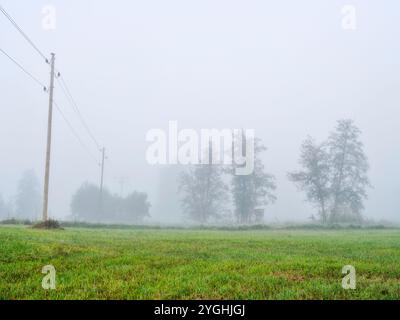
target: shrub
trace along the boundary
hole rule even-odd
[[[33,226],[34,229],[48,229],[46,230],[54,229],[58,229],[63,230],[63,229],[58,221],[49,219],[51,220],[49,220],[40,222],[34,225]]]

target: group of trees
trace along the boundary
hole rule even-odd
[[[266,173],[259,155],[267,149],[262,145],[260,140],[254,139],[254,169],[252,173],[248,175],[239,175],[235,174],[236,170],[238,166],[235,164],[228,166],[213,164],[212,157],[214,157],[211,142],[208,150],[209,160],[207,164],[200,164],[191,166],[188,170],[182,173],[179,180],[179,191],[182,196],[181,201],[182,208],[188,217],[199,223],[204,224],[213,219],[221,218],[229,212],[228,204],[232,198],[234,214],[238,223],[243,224],[248,224],[261,222],[264,212],[264,206],[276,200],[273,192],[276,188],[273,175]],[[242,150],[246,152],[244,147]]]
[[[112,195],[108,190],[104,190],[101,194],[99,188],[85,182],[74,195],[71,202],[71,207],[72,217],[74,220],[90,222],[106,222],[137,223],[143,221],[144,218],[149,216],[150,204],[145,193],[133,192],[126,197],[121,197],[116,195]],[[33,221],[40,220],[41,216],[41,205],[42,197],[40,191],[40,184],[34,170],[25,171],[18,183],[16,195],[7,203],[0,194],[0,220],[10,219],[27,220]]]
[[[112,194],[106,189],[101,192],[97,186],[85,182],[72,197],[71,206],[72,218],[76,221],[80,221],[100,223],[137,223],[142,222],[145,217],[149,217],[150,204],[146,193],[136,192],[131,192],[128,196],[124,197]]]
[[[367,173],[369,168],[368,161],[363,149],[363,145],[360,139],[361,132],[354,124],[352,120],[339,120],[335,129],[324,142],[318,143],[310,137],[305,140],[301,148],[301,152],[300,163],[302,167],[301,171],[289,173],[289,178],[297,185],[299,189],[305,192],[308,201],[317,207],[319,219],[324,223],[347,222],[361,222],[362,218],[361,213],[364,207],[363,203],[367,196],[367,189],[370,185],[369,179]]]
[[[360,139],[361,132],[351,120],[339,120],[335,129],[324,142],[318,143],[310,137],[305,140],[301,148],[300,164],[302,169],[288,174],[289,179],[295,183],[298,188],[306,193],[307,200],[318,208],[318,218],[322,223],[355,222],[361,222],[364,205],[364,201],[367,197],[367,189],[370,185],[367,173],[369,168],[368,161],[363,149],[363,145]],[[213,219],[220,218],[224,213],[232,211],[238,224],[245,224],[260,223],[263,219],[265,206],[277,200],[274,194],[276,187],[274,176],[265,172],[264,166],[259,155],[266,150],[259,139],[255,139],[254,162],[254,172],[249,175],[235,175],[236,164],[229,167],[210,163],[191,166],[189,170],[183,172],[179,180],[179,191],[182,196],[181,201],[182,208],[185,214],[194,221],[204,224]],[[212,158],[212,147],[209,152]],[[231,208],[226,207],[231,202]]]

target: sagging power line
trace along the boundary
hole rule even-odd
[[[81,112],[76,102],[76,101],[72,95],[70,90],[65,81],[62,74],[60,73],[59,72],[59,76],[56,78],[63,92],[70,104],[72,108],[78,117],[89,136],[92,140],[96,146],[99,151],[101,151],[101,147],[94,135],[90,129]]]
[[[75,137],[81,146],[96,163],[98,166],[99,164],[98,159],[94,155],[80,137],[79,135],[71,123],[65,115],[62,109],[56,101],[53,101],[54,104],[61,117],[67,125],[71,132]]]
[[[45,61],[47,63],[49,63],[49,61],[45,54],[38,48],[35,44],[27,35],[16,22],[4,8],[0,5],[0,10],[3,14],[12,24],[17,30],[25,39],[34,49]]]
[[[96,158],[83,141],[80,137],[79,135],[72,125],[63,112],[61,107],[55,102],[57,101],[53,101],[53,102],[61,116],[63,120],[64,120],[71,131],[76,138],[79,143],[90,156],[91,158],[95,159],[97,165],[98,164],[99,165],[98,161]],[[28,71],[18,62],[6,52],[2,49],[0,47],[0,52],[2,53],[8,58],[18,67],[26,74],[36,83],[41,86],[44,90],[46,92],[48,91],[45,85],[36,77],[31,73]]]
[[[26,74],[34,81],[42,87],[44,91],[47,91],[47,87],[36,77],[31,73],[28,71],[18,62],[6,52],[1,48],[0,47],[0,52],[9,59]]]

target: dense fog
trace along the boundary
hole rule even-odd
[[[368,188],[363,217],[377,221],[400,221],[400,89],[399,3],[392,1],[350,1],[355,12],[343,10],[348,1],[210,1],[105,1],[19,1],[3,0],[2,4],[42,51],[56,54],[56,68],[66,82],[81,114],[95,139],[89,135],[57,81],[55,85],[55,100],[69,122],[68,126],[58,111],[54,110],[49,206],[50,217],[70,220],[72,195],[85,183],[99,187],[101,154],[95,142],[106,149],[104,173],[104,188],[110,196],[110,203],[118,203],[119,209],[128,206],[129,196],[136,190],[135,196],[152,205],[143,221],[151,223],[181,223],[189,221],[182,211],[177,192],[178,178],[186,165],[152,165],[145,156],[151,143],[145,138],[153,128],[168,132],[170,121],[176,122],[178,130],[192,129],[200,133],[200,129],[252,129],[268,150],[259,155],[268,174],[275,175],[276,201],[265,206],[265,222],[309,221],[309,217],[316,214],[316,210],[288,177],[288,173],[301,169],[299,162],[302,143],[309,135],[319,142],[326,141],[340,119],[351,119],[361,131],[360,137],[369,163],[368,177],[373,188]],[[36,176],[39,195],[43,192],[48,103],[48,94],[4,55],[0,55],[1,114],[0,119],[0,194],[4,205],[15,207],[19,182],[23,176]],[[49,68],[4,16],[0,16],[0,47],[42,82],[49,85]],[[356,23],[347,28],[349,15]],[[45,20],[54,12],[56,20]],[[115,222],[131,222],[122,218]],[[40,217],[41,201],[37,205]]]

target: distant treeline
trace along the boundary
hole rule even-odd
[[[84,183],[74,195],[71,202],[71,206],[72,220],[76,221],[97,222],[102,222],[125,223],[129,224],[142,222],[146,217],[150,217],[149,211],[151,206],[148,200],[148,194],[134,191],[125,197],[112,194],[106,189],[101,192],[97,186],[89,183]]]

